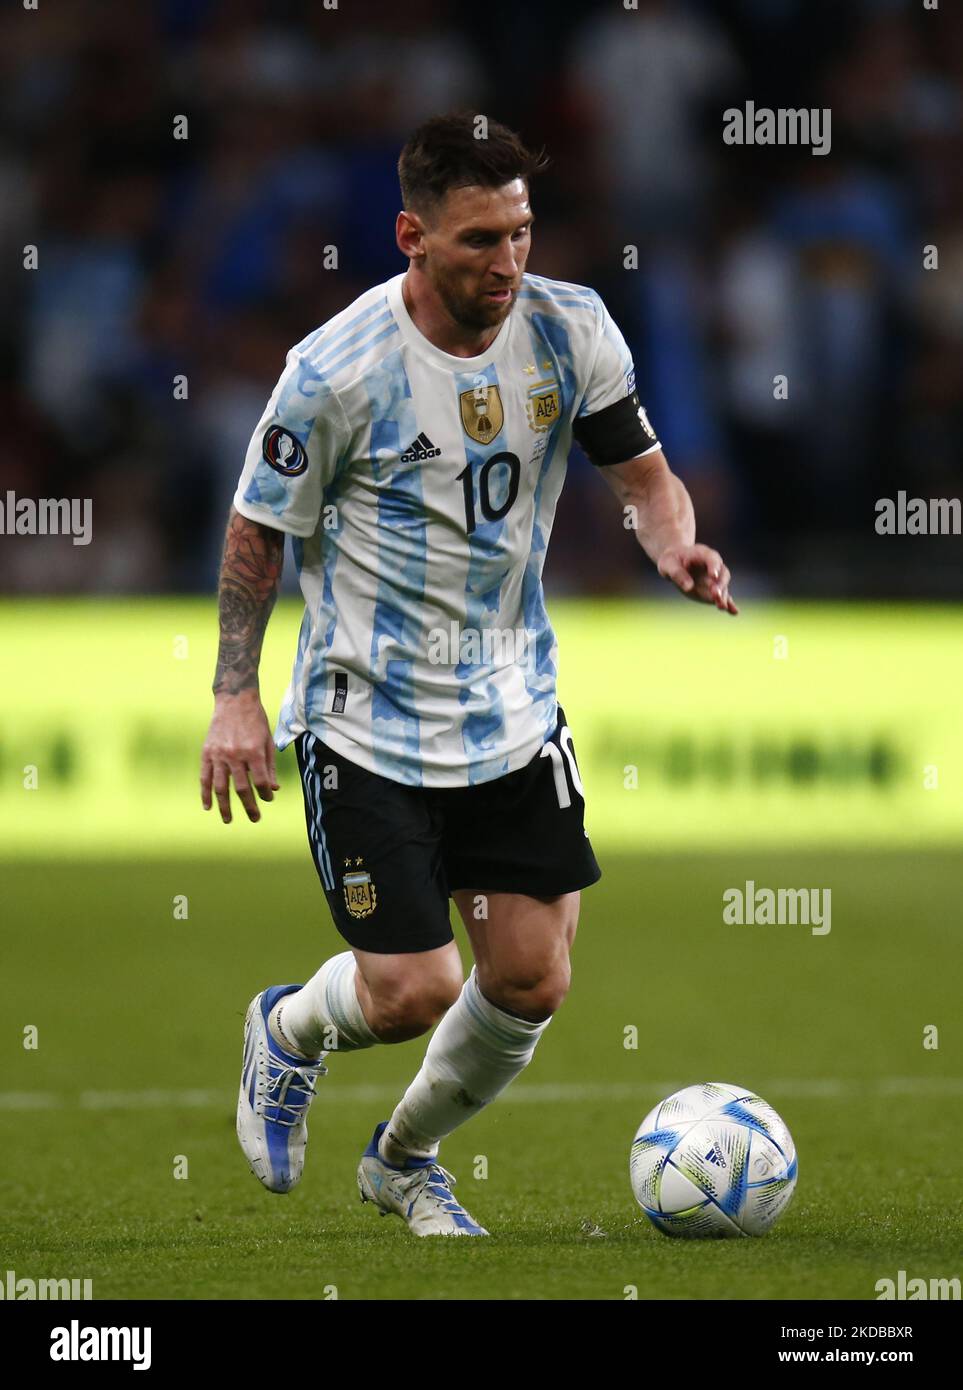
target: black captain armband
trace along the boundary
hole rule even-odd
[[[659,441],[649,422],[644,408],[640,405],[637,393],[632,394],[594,414],[574,419],[573,427],[574,437],[594,465],[603,466],[624,462],[659,446]]]

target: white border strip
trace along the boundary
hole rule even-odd
[[[0,1111],[79,1110],[132,1110],[189,1108],[231,1108],[236,1101],[227,1091],[195,1089],[175,1090],[150,1089],[135,1091],[86,1090],[72,1096],[50,1092],[0,1092]],[[788,1078],[759,1082],[756,1091],[776,1103],[784,1098],[826,1100],[902,1097],[934,1098],[963,1096],[963,1077],[886,1077],[869,1080]],[[521,1085],[511,1089],[500,1102],[503,1108],[529,1103],[560,1104],[593,1101],[657,1100],[692,1082],[678,1080],[661,1082],[642,1080],[637,1083],[556,1083]],[[333,1103],[367,1103],[396,1100],[403,1093],[405,1082],[396,1084],[323,1085],[318,1091],[318,1098]]]

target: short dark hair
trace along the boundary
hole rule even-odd
[[[548,166],[549,161],[543,149],[536,152],[527,149],[517,134],[496,120],[468,111],[458,111],[430,118],[416,129],[404,146],[397,166],[404,208],[422,213],[430,211],[450,189],[465,186],[501,187],[517,178],[527,181]],[[476,132],[485,129],[484,138]]]

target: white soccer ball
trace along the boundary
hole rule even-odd
[[[679,1090],[652,1109],[637,1130],[630,1152],[630,1177],[635,1198],[657,1228],[670,1236],[694,1237],[757,1236],[767,1232],[789,1205],[797,1179],[796,1151],[790,1132],[775,1110],[752,1091],[724,1083],[706,1083]]]

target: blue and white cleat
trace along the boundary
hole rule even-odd
[[[477,1223],[453,1196],[450,1185],[455,1183],[455,1178],[433,1159],[412,1160],[402,1168],[386,1163],[378,1151],[379,1139],[388,1121],[379,1124],[360,1162],[357,1177],[362,1202],[372,1201],[384,1216],[393,1213],[402,1217],[414,1234],[420,1237],[433,1235],[456,1236],[485,1236],[490,1233]]]
[[[302,988],[298,985],[269,987],[250,1002],[245,1021],[243,1061],[237,1112],[237,1136],[254,1175],[272,1192],[287,1193],[302,1175],[307,1137],[306,1113],[314,1098],[317,1079],[328,1071],[320,1058],[312,1061],[283,1051],[270,1034],[266,1020],[279,998]]]

